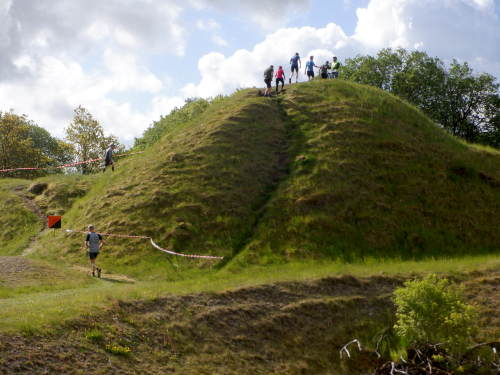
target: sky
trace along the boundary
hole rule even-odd
[[[309,55],[314,55],[316,64],[331,61],[334,54],[340,61],[361,54],[375,55],[381,48],[401,46],[408,50],[426,51],[430,56],[436,56],[448,63],[455,59],[467,63],[479,73],[486,72],[500,79],[500,0],[175,0],[0,0],[0,111],[14,110],[18,114],[23,114],[56,137],[64,138],[64,129],[73,121],[74,109],[82,105],[97,119],[107,133],[112,133],[129,147],[155,119],[184,104],[185,99],[230,94],[240,87],[264,87],[263,72],[269,65],[283,65],[288,82],[290,57],[298,51],[304,64]],[[299,75],[299,82],[307,80],[302,69]]]

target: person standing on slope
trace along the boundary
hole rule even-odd
[[[319,72],[321,74],[321,78],[323,79],[327,79],[328,77],[328,70],[330,67],[329,61],[326,61],[326,63],[320,67]]]
[[[282,66],[279,66],[279,68],[276,73],[276,93],[278,96],[278,88],[280,81],[282,85],[281,91],[283,92],[285,75],[284,71],[282,68]]]
[[[273,65],[269,65],[271,66],[265,70],[264,73],[264,82],[266,83],[267,87],[267,88],[264,95],[266,98],[266,96],[269,97],[270,95],[271,90],[272,86],[272,80],[274,72],[274,68]]]
[[[97,267],[95,262],[100,250],[105,243],[100,234],[95,232],[93,224],[88,226],[89,233],[87,234],[85,244],[88,249],[89,258],[92,270],[92,276],[95,277],[95,271],[97,271],[97,277],[101,277],[101,269]],[[101,242],[101,244],[98,243]]]
[[[338,70],[340,66],[340,62],[337,61],[337,57],[335,56],[333,56],[333,60],[331,66],[330,65],[331,71],[331,73],[330,78],[335,79],[339,78],[338,77]]]
[[[109,148],[106,152],[105,157],[105,164],[103,169],[103,173],[104,173],[108,165],[111,165],[112,167],[112,171],[114,171],[114,163],[112,159],[113,151],[115,147],[116,146],[112,143]]]
[[[314,56],[310,56],[310,60],[306,62],[306,67],[304,75],[306,73],[309,81],[314,79],[314,67],[319,68],[321,67],[317,66],[316,66],[313,60],[314,58]]]
[[[289,79],[289,83],[291,84],[293,82],[291,82],[293,75],[295,69],[296,75],[296,83],[298,83],[298,73],[300,68],[301,70],[301,60],[298,52],[290,59],[291,69],[291,75]]]

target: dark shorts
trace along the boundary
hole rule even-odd
[[[327,79],[328,77],[328,73],[322,73],[321,76],[322,79]]]
[[[89,252],[88,255],[89,253],[89,258],[90,260],[95,259],[96,259],[99,253],[97,252]]]
[[[314,71],[307,71],[307,77],[313,77],[314,79]]]
[[[273,79],[264,79],[264,81],[266,84],[268,88],[271,88],[272,86],[271,84],[272,80]]]
[[[291,69],[292,74],[294,71],[294,70],[298,72],[298,65],[293,65],[292,64]]]
[[[113,163],[113,161],[111,160],[105,160],[105,166],[107,166]]]

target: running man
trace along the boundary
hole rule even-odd
[[[338,70],[340,66],[340,62],[337,61],[337,57],[335,56],[333,56],[333,60],[331,66],[331,77],[329,78],[336,79],[338,78]]]
[[[290,59],[291,69],[291,75],[289,79],[289,83],[291,84],[293,82],[291,82],[293,75],[295,69],[296,75],[296,83],[298,83],[298,73],[300,68],[301,70],[301,60],[298,52]]]
[[[114,171],[114,163],[112,159],[113,151],[115,147],[116,146],[112,143],[109,148],[106,152],[105,157],[105,164],[103,169],[103,173],[104,173],[108,165],[111,165],[112,167],[112,171]]]
[[[321,74],[321,78],[323,79],[327,79],[328,77],[328,70],[330,67],[329,61],[326,61],[326,63],[320,67],[319,72]]]
[[[314,79],[314,67],[319,68],[321,67],[317,66],[316,66],[313,60],[314,58],[314,56],[310,56],[310,60],[306,62],[306,68],[304,74],[308,74],[307,75],[309,81]]]
[[[279,66],[279,68],[276,73],[276,93],[278,96],[278,88],[280,81],[282,85],[281,91],[283,92],[285,75],[284,71],[282,68],[282,66]]]
[[[92,224],[88,226],[89,233],[87,234],[85,244],[88,249],[89,258],[92,270],[92,276],[95,277],[95,270],[97,270],[97,277],[101,277],[101,269],[97,267],[95,262],[100,250],[105,243],[100,234],[96,233]],[[101,242],[101,244],[98,243]]]
[[[265,70],[264,73],[264,82],[266,83],[267,87],[264,96],[270,97],[270,94],[272,86],[272,80],[274,73],[274,69],[273,65],[269,65],[271,66]]]

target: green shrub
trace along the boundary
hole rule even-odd
[[[104,337],[103,333],[99,331],[95,330],[85,331],[85,337],[90,340],[96,342],[101,341]]]
[[[126,355],[130,353],[131,349],[128,347],[123,347],[125,346],[107,344],[105,348],[105,350],[113,354],[118,355]]]
[[[398,335],[406,337],[411,342],[418,344],[431,343],[429,344],[445,343],[446,347],[457,353],[461,352],[467,345],[469,338],[475,332],[474,321],[477,316],[477,307],[466,303],[463,294],[465,289],[463,285],[457,286],[451,286],[446,278],[439,279],[434,275],[430,275],[422,280],[410,280],[404,283],[403,287],[396,289],[393,299],[397,307],[397,322],[394,327]]]

